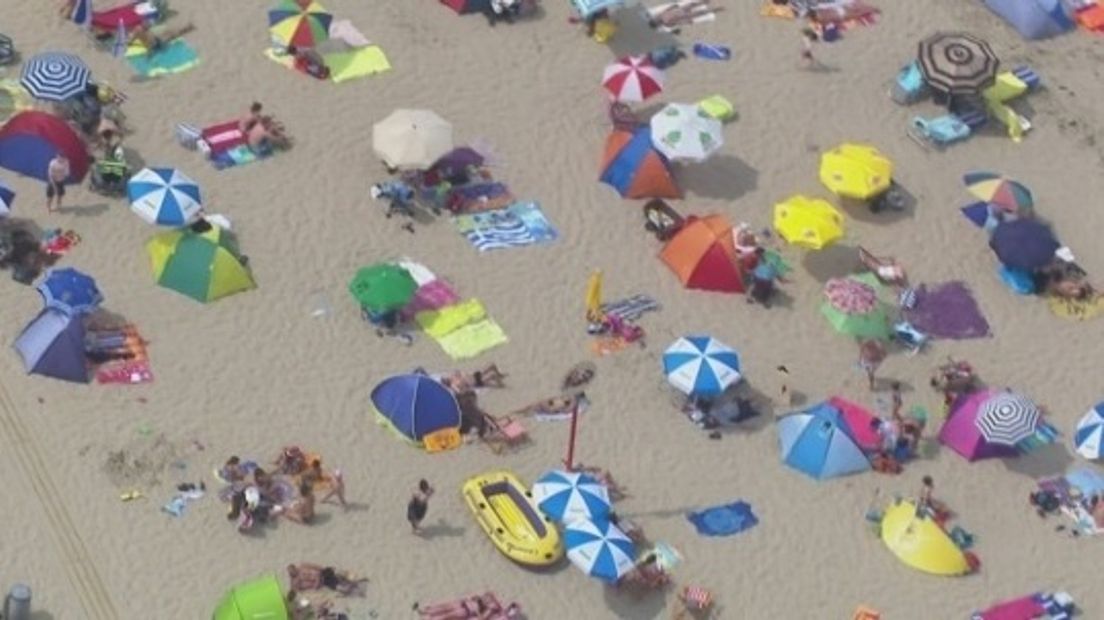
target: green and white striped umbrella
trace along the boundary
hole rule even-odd
[[[666,106],[651,118],[652,144],[665,156],[671,160],[682,160],[698,162],[704,161],[723,145],[722,125],[720,121],[707,115],[698,105],[673,103]]]

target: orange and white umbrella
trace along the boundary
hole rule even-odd
[[[665,76],[662,70],[655,66],[647,56],[627,56],[606,67],[602,81],[603,85],[612,95],[615,101],[624,102],[641,102],[663,90]]]

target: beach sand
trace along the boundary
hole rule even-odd
[[[490,28],[479,15],[460,17],[433,0],[325,2],[387,51],[395,70],[341,86],[312,81],[265,60],[266,3],[196,0],[174,4],[203,63],[190,72],[135,84],[125,63],[93,50],[79,30],[41,2],[10,0],[2,24],[25,54],[54,49],[82,54],[99,78],[126,90],[131,147],[149,164],[178,166],[200,183],[209,211],[231,217],[260,288],[204,306],[153,284],[143,244],[152,231],[118,202],[74,188],[63,213],[46,215],[39,183],[2,173],[18,192],[17,213],[47,227],[74,228],[84,240],[62,263],[94,274],[111,310],[134,322],[148,340],[156,382],[138,387],[76,386],[24,374],[16,354],[0,355],[1,584],[29,582],[45,619],[206,618],[227,587],[302,560],[347,567],[370,577],[367,598],[348,600],[353,618],[406,618],[412,605],[490,589],[521,603],[531,618],[661,618],[675,593],[636,600],[607,589],[566,564],[544,575],[519,568],[494,550],[461,501],[460,484],[473,474],[505,467],[529,482],[564,458],[566,423],[527,421],[533,442],[517,452],[497,456],[479,445],[431,456],[403,444],[377,426],[369,412],[368,393],[384,377],[422,365],[435,372],[494,361],[509,374],[509,389],[484,393],[483,408],[501,414],[556,393],[563,373],[579,360],[596,362],[590,409],[579,422],[578,459],[609,468],[632,494],[617,510],[683,554],[675,579],[714,590],[724,618],[844,619],[864,603],[895,619],[963,618],[996,600],[1046,589],[1068,589],[1092,618],[1104,613],[1098,577],[1100,542],[1058,535],[1025,504],[1035,476],[1060,472],[1072,459],[1064,454],[969,464],[946,450],[908,465],[903,476],[864,475],[817,483],[780,464],[772,415],[789,409],[779,403],[720,441],[711,441],[674,411],[658,358],[668,343],[684,333],[709,333],[740,349],[749,384],[769,399],[778,394],[777,364],[791,370],[790,385],[814,402],[837,393],[875,406],[855,365],[855,346],[825,325],[817,310],[823,280],[850,271],[856,244],[902,260],[916,282],[965,281],[972,288],[995,334],[992,339],[937,343],[921,356],[891,355],[881,374],[904,383],[906,404],[938,409],[939,396],[926,386],[930,370],[948,355],[969,358],[990,385],[1015,387],[1045,405],[1067,437],[1079,415],[1100,398],[1101,324],[1059,320],[1039,299],[1014,297],[999,282],[983,235],[957,213],[970,200],[959,179],[969,169],[1000,170],[1032,186],[1039,209],[1090,272],[1104,273],[1104,244],[1100,244],[1104,113],[1100,42],[1082,33],[1027,44],[977,2],[884,2],[879,24],[846,32],[842,42],[814,47],[828,71],[801,70],[799,24],[760,17],[755,2],[728,2],[714,23],[685,27],[680,39],[731,45],[732,61],[685,60],[671,70],[662,101],[695,101],[718,92],[735,102],[740,118],[726,128],[723,151],[707,163],[678,170],[688,196],[675,207],[684,213],[720,212],[758,228],[769,226],[771,205],[794,192],[825,195],[816,178],[818,152],[846,140],[872,142],[894,159],[899,181],[918,200],[904,217],[851,213],[846,240],[818,255],[785,250],[797,267],[785,289],[792,301],[767,310],[733,296],[686,291],[655,257],[660,245],[643,230],[639,207],[595,180],[607,128],[600,72],[616,55],[648,47],[628,26],[611,50],[567,24],[568,2],[546,0],[543,18]],[[562,236],[551,245],[479,254],[443,218],[409,235],[368,196],[368,186],[385,176],[371,149],[371,125],[397,107],[430,107],[454,124],[457,141],[492,146],[497,174],[519,197],[537,199]],[[1026,61],[1042,75],[1048,89],[1028,97],[1036,127],[1021,145],[992,131],[941,153],[921,151],[903,132],[910,117],[938,111],[931,102],[904,109],[886,98],[888,83],[922,37],[940,29],[965,29],[988,39],[1008,67]],[[454,363],[424,336],[409,347],[374,336],[344,289],[357,267],[397,256],[412,256],[451,281],[464,297],[479,297],[508,334],[511,342],[470,362]],[[268,460],[289,443],[300,444],[346,472],[351,510],[324,506],[314,527],[283,523],[244,537],[224,518],[224,506],[209,494],[176,519],[160,511],[178,482],[213,482],[210,472],[231,454]],[[877,488],[883,498],[914,493],[925,474],[977,539],[980,574],[954,580],[927,576],[901,565],[870,532],[862,516]],[[254,99],[282,120],[296,140],[295,149],[260,163],[220,172],[173,141],[175,123],[209,124],[240,116]],[[607,299],[648,292],[664,304],[644,320],[648,345],[596,360],[584,329],[582,292],[591,269],[603,269]],[[749,501],[762,522],[733,538],[699,538],[684,513],[738,499]],[[0,284],[0,337],[10,343],[42,304],[35,291],[4,279]],[[122,503],[107,462],[119,451],[147,452],[145,498]],[[436,485],[423,539],[410,534],[403,505],[420,477]],[[314,292],[327,294],[335,311],[324,318],[310,316]]]

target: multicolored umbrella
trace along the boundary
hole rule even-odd
[[[565,523],[583,519],[590,520],[607,517],[611,510],[611,503],[607,488],[592,476],[584,473],[553,470],[542,475],[533,485],[532,494],[540,510],[553,519]]]
[[[994,81],[1000,64],[999,60],[988,43],[972,35],[961,33],[938,33],[920,42],[918,48],[918,60],[922,76],[933,89],[950,95],[969,94],[977,93]]]
[[[997,225],[991,235],[989,245],[1002,263],[1010,267],[1030,271],[1043,267],[1053,260],[1056,251],[1061,247],[1050,228],[1038,220],[1026,218],[1003,222]]]
[[[741,378],[739,355],[735,350],[709,336],[688,336],[677,339],[664,353],[662,359],[665,374],[669,383],[687,395],[696,396],[717,396]]]
[[[385,164],[394,168],[407,169],[428,169],[439,159],[453,149],[453,127],[433,111],[414,109],[398,109],[384,119],[373,125],[372,140],[374,152]]]
[[[602,82],[603,87],[610,92],[616,102],[641,102],[648,98],[661,92],[664,87],[665,75],[663,71],[654,65],[648,56],[627,56],[607,66],[604,71]]]
[[[889,340],[891,331],[887,305],[879,299],[878,291],[869,284],[850,277],[832,279],[827,282],[824,291],[826,300],[821,307],[822,312],[832,326],[841,333],[859,338]]]
[[[15,192],[0,181],[0,217],[5,217],[11,214],[11,209],[15,196]]]
[[[964,175],[963,180],[969,192],[980,200],[985,201],[1011,213],[1024,214],[1030,211],[1033,207],[1033,197],[1029,189],[1022,184],[997,173],[987,172],[972,172]]]
[[[148,223],[161,226],[180,227],[193,223],[199,216],[202,210],[200,192],[197,183],[177,170],[170,168],[144,168],[130,178],[127,184],[127,192],[132,211]]]
[[[349,284],[349,290],[361,306],[375,312],[385,312],[401,308],[411,301],[418,287],[417,283],[407,270],[400,266],[388,263],[380,263],[360,269]]]
[[[23,67],[20,83],[35,98],[44,100],[61,102],[84,92],[90,77],[90,71],[80,58],[72,54],[56,52],[46,52],[31,57]]]
[[[619,529],[606,519],[592,520],[578,520],[567,524],[564,530],[564,542],[567,556],[570,561],[588,575],[613,584],[633,569],[636,552],[634,543]]]
[[[710,116],[695,104],[685,104],[673,103],[666,106],[651,118],[652,144],[670,160],[703,161],[717,151],[723,144],[723,127],[721,121]]]
[[[1100,402],[1087,412],[1078,423],[1074,435],[1073,440],[1076,451],[1082,456],[1088,459],[1099,459],[1104,458],[1104,402]]]
[[[334,17],[318,3],[310,0],[284,0],[275,8],[269,11],[268,15],[271,34],[275,40],[285,45],[307,48],[313,47],[329,38],[329,29]]]
[[[813,250],[819,250],[842,238],[844,233],[843,224],[843,214],[825,200],[811,198],[801,195],[795,195],[774,206],[773,224],[775,229],[784,240],[791,244]]]
[[[92,277],[73,268],[49,269],[45,278],[37,287],[38,292],[42,295],[46,308],[52,308],[69,315],[85,314],[94,310],[102,303],[103,297]]]
[[[254,288],[255,284],[239,253],[231,235],[219,227],[213,225],[207,232],[199,233],[187,228],[164,232],[153,237],[146,245],[155,278],[158,284],[205,303],[242,291]]]
[[[987,442],[1000,445],[1012,446],[1034,435],[1040,419],[1040,412],[1037,406],[1029,399],[1019,394],[1008,392],[1001,392],[992,396],[981,404],[975,424]]]

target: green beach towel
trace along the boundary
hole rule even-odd
[[[415,316],[415,320],[427,335],[439,341],[444,337],[468,325],[487,318],[486,310],[479,300],[475,298],[439,309],[420,312]]]
[[[183,72],[193,68],[199,64],[198,54],[184,41],[178,39],[167,44],[161,49],[151,53],[146,52],[145,46],[132,44],[127,50],[126,55],[127,60],[136,73],[144,77],[152,77]]]
[[[506,343],[508,339],[501,327],[491,319],[488,318],[469,324],[455,330],[443,337],[435,338],[445,352],[454,360],[460,360],[474,357],[499,345]]]

